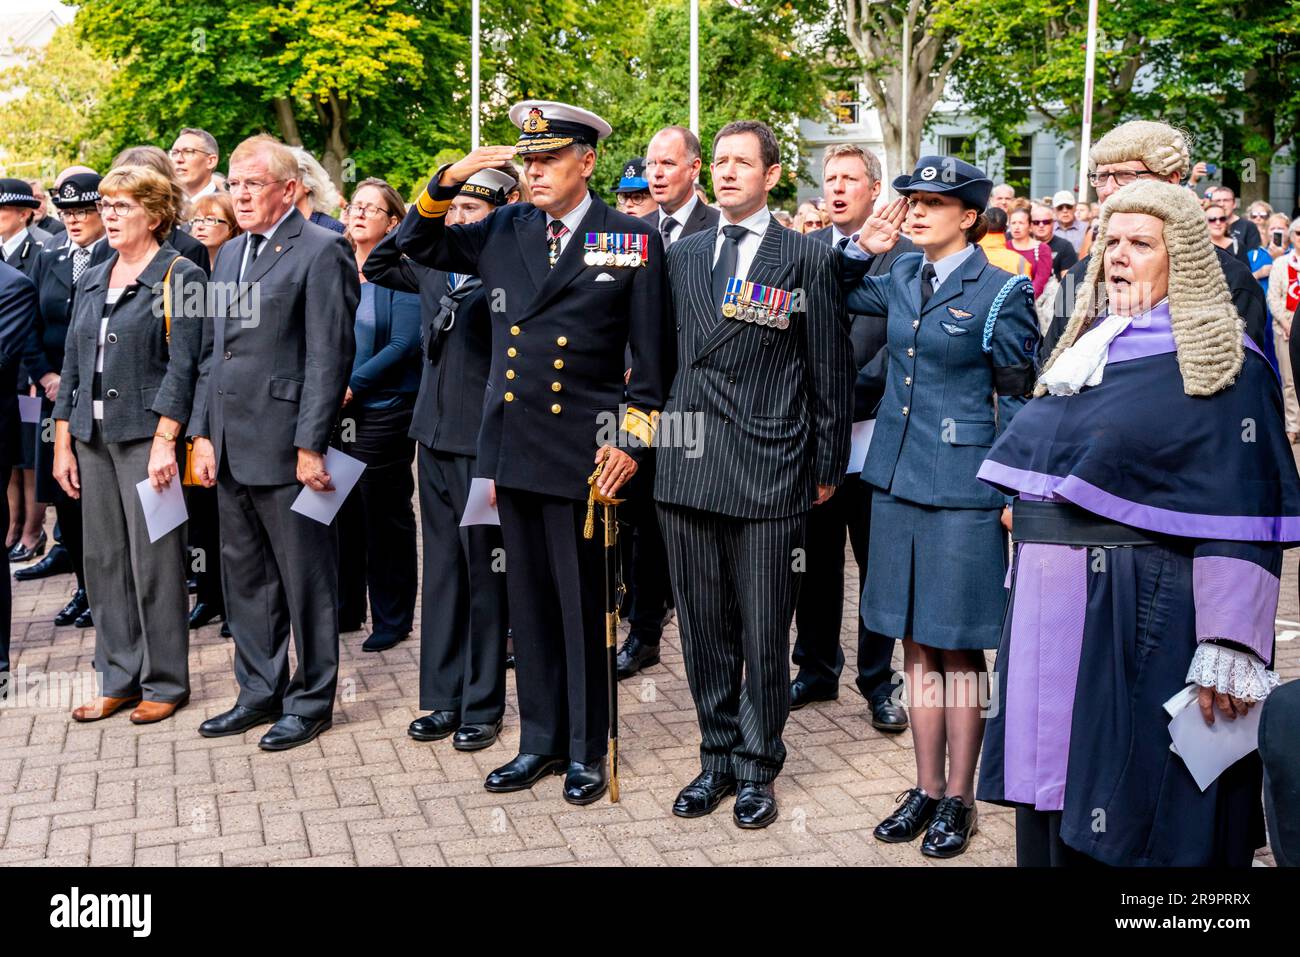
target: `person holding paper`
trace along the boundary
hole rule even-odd
[[[1166,702],[1191,683],[1203,722],[1237,721],[1278,682],[1271,670],[1283,548],[1300,541],[1300,482],[1285,430],[1279,382],[1238,316],[1194,193],[1174,184],[1141,178],[1108,197],[1072,316],[1043,369],[1036,395],[993,446],[979,472],[980,479],[1017,498],[1012,513],[1014,572],[996,668],[999,695],[984,742],[978,797],[1016,807],[1018,863],[1028,865],[1248,866],[1264,839],[1259,755],[1254,752],[1232,764],[1202,791],[1172,743]]]
[[[103,681],[103,696],[74,709],[74,721],[96,721],[138,702],[130,717],[137,725],[165,720],[189,698],[186,556],[185,532],[178,526],[152,543],[137,484],[148,478],[154,494],[178,481],[178,441],[192,411],[203,333],[202,297],[186,295],[195,284],[202,290],[205,274],[166,241],[178,217],[182,200],[179,186],[148,167],[126,166],[111,170],[99,184],[101,214],[112,255],[101,264],[89,267],[78,282],[53,414],[56,426],[53,475],[69,498],[82,500],[85,587],[96,629],[95,666]]]
[[[214,316],[208,331],[190,435],[194,437],[195,474],[205,486],[216,482],[227,617],[235,642],[235,673],[241,690],[233,708],[200,724],[199,733],[207,737],[238,735],[256,726],[275,722],[258,743],[264,750],[282,750],[306,744],[331,726],[339,664],[337,528],[291,510],[304,485],[318,494],[335,491],[325,457],[351,373],[359,280],[351,250],[343,236],[308,222],[294,206],[299,164],[290,150],[274,138],[257,135],[239,144],[231,154],[228,186],[243,235],[221,246],[211,279],[222,288],[238,290]],[[291,628],[297,654],[297,670],[290,676],[288,650]]]

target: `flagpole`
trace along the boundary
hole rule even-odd
[[[477,149],[480,141],[480,0],[472,0],[472,43],[471,66],[471,149]]]
[[[697,136],[699,135],[699,0],[691,0],[690,7],[690,55],[689,78],[690,97],[689,110],[689,125],[692,132]]]
[[[1097,30],[1098,0],[1090,0],[1088,20],[1085,73],[1080,154],[1078,158],[1078,190],[1076,196],[1078,202],[1088,202],[1088,163],[1087,159],[1091,144]]]

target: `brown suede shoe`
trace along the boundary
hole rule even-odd
[[[130,720],[136,724],[147,724],[162,721],[172,716],[177,710],[185,705],[188,699],[184,698],[174,702],[163,702],[144,700],[139,705],[130,715]]]
[[[95,699],[74,709],[71,716],[75,721],[82,722],[96,721],[109,717],[123,708],[136,703],[140,701],[140,694],[127,697],[103,697]]]

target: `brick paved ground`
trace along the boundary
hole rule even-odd
[[[733,826],[726,806],[711,818],[684,822],[668,812],[674,795],[698,770],[698,732],[675,627],[665,636],[663,663],[621,687],[623,800],[579,809],[560,799],[560,778],[550,778],[530,792],[494,796],[481,790],[485,774],[514,755],[519,737],[512,676],[505,730],[497,746],[472,756],[455,752],[448,742],[416,743],[404,731],[417,712],[418,644],[414,638],[383,654],[362,654],[360,633],[343,636],[341,695],[333,730],[303,748],[275,755],[258,750],[256,730],[240,738],[207,740],[195,733],[199,722],[228,708],[235,696],[230,644],[213,624],[199,632],[191,645],[192,700],[173,720],[139,729],[122,713],[102,722],[78,726],[63,705],[0,710],[0,864],[131,865],[224,864],[798,864],[927,865],[916,845],[879,844],[869,833],[914,776],[910,735],[884,736],[871,729],[861,700],[846,679],[839,700],[793,713],[785,735],[790,757],[777,785],[782,818],[767,830],[744,833]],[[95,634],[49,624],[71,591],[71,577],[14,585],[14,663],[30,672],[91,672]],[[965,856],[939,865],[1009,865],[1014,862],[1013,820],[1006,810],[981,804],[980,830]],[[1288,554],[1279,623],[1279,667],[1288,680],[1300,676],[1300,632],[1295,553]],[[853,661],[852,617],[845,615],[845,657]]]

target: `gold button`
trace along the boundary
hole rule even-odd
[[[556,343],[558,346],[563,347],[567,346],[568,340],[566,336],[561,336],[557,338]]]
[[[520,334],[520,328],[516,325],[512,325],[510,331],[511,335],[516,336]]]
[[[553,364],[554,368],[558,370],[563,369],[564,365],[564,361],[561,359],[556,359]]]
[[[560,392],[562,387],[560,382],[556,381],[551,384],[551,388],[553,392]]]
[[[558,404],[554,404],[550,407],[553,414],[559,414],[561,411],[561,406]]]
[[[504,394],[504,398],[506,402],[510,402],[514,400],[514,394],[508,391]]]
[[[513,369],[506,370],[506,379],[513,379],[517,376]]]
[[[910,357],[913,357],[915,353],[914,348],[909,347],[907,351],[907,355]]]
[[[512,358],[517,356],[517,351],[514,347],[510,347],[507,351],[507,355]]]

